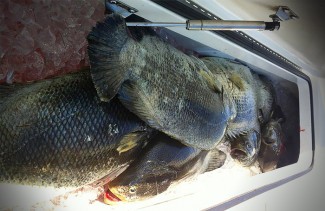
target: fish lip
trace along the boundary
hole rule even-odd
[[[238,162],[242,165],[245,166],[249,166],[253,163],[255,155],[254,154],[239,148],[235,148],[230,151],[231,158],[232,156]]]
[[[105,192],[104,195],[104,203],[111,205],[114,205],[122,201],[122,200],[108,188]]]

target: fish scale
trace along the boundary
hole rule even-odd
[[[146,124],[129,111],[116,99],[106,104],[100,101],[93,86],[88,69],[81,72],[35,83],[26,85],[0,86],[0,95],[3,100],[0,105],[0,181],[35,185],[75,187],[94,182],[104,177],[113,177],[129,165],[140,152],[147,142],[152,131]],[[119,147],[132,143],[132,147],[128,148],[124,152],[119,152]],[[114,127],[114,133],[109,133],[109,127]]]
[[[227,129],[227,135],[233,138],[254,129],[259,132],[258,113],[256,87],[252,74],[248,68],[243,65],[230,60],[221,58],[213,57],[206,57],[201,59],[207,66],[210,70],[215,76],[217,80],[221,83],[224,91],[228,93],[229,97],[235,102],[236,112],[236,116],[233,120],[229,122]],[[238,77],[234,79],[231,77]]]
[[[231,141],[231,157],[244,166],[250,166],[256,161],[261,145],[261,124],[263,124],[269,120],[274,102],[273,95],[273,89],[271,81],[267,80],[264,76],[260,76],[253,72],[251,72],[249,68],[232,60],[221,58],[211,57],[201,58],[215,76],[215,80],[221,82],[223,89],[234,102],[236,109],[236,117],[230,122],[226,131],[227,135],[226,139]]]

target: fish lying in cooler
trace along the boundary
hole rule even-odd
[[[135,161],[122,173],[112,181],[108,183],[108,189],[105,196],[105,202],[109,204],[114,204],[119,201],[137,201],[153,197],[167,190],[170,186],[178,183],[186,179],[195,177],[199,174],[216,169],[222,166],[226,159],[226,154],[223,152],[216,149],[210,151],[198,149],[186,146],[175,140],[161,133],[152,138],[152,139],[139,158]]]
[[[202,149],[210,149],[215,147],[223,138],[229,121],[234,117],[234,104],[229,99],[226,93],[221,90],[221,86],[212,78],[212,74],[203,62],[196,57],[187,55],[141,28],[133,29],[131,33],[127,28],[124,20],[121,16],[113,14],[108,16],[103,22],[98,23],[88,36],[89,47],[88,49],[91,66],[91,75],[98,93],[102,101],[109,101],[117,94],[123,105],[152,127],[161,131],[180,141],[185,145]]]
[[[122,105],[117,99],[113,99],[108,103],[101,102],[94,87],[88,70],[26,85],[0,85],[0,181],[34,185],[63,187],[74,187],[94,182],[104,177],[111,179],[123,170],[139,155],[146,144],[152,131],[146,124],[126,109]]]

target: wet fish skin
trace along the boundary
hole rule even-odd
[[[126,27],[124,19],[117,15],[111,15],[106,19],[97,25],[88,36],[89,45],[88,49],[91,66],[92,77],[101,100],[108,101],[117,94],[124,105],[152,127],[161,131],[180,141],[185,145],[202,149],[210,149],[215,147],[223,138],[228,122],[234,115],[231,105],[213,80],[209,80],[211,73],[201,60],[193,56],[188,56],[155,36],[145,33],[140,36],[141,31],[137,33],[136,41],[127,34],[131,33]],[[142,28],[132,29],[137,31]]]
[[[283,146],[284,140],[284,136],[283,131],[281,125],[281,119],[274,119],[272,118],[269,122],[262,127],[262,139],[261,148],[258,157],[258,162],[262,171],[263,172],[267,172],[273,170],[277,168],[277,164],[279,160]]]
[[[222,86],[224,91],[228,93],[229,98],[233,100],[235,106],[236,114],[235,118],[229,122],[226,132],[227,136],[226,139],[230,140],[232,151],[231,156],[243,166],[250,166],[255,162],[260,149],[261,141],[261,124],[270,120],[271,110],[274,105],[274,90],[271,82],[264,76],[259,75],[253,72],[246,66],[230,59],[213,57],[203,57],[202,60],[215,76],[215,80],[219,81]]]
[[[228,137],[235,138],[252,130],[255,130],[259,132],[258,109],[258,102],[256,84],[255,80],[249,68],[239,63],[229,59],[214,57],[203,57],[202,60],[207,66],[213,74],[215,78],[215,80],[219,81],[224,91],[228,93],[229,98],[233,101],[234,105],[235,105],[236,115],[233,120],[229,122],[226,133]]]
[[[122,201],[137,201],[153,197],[165,191],[172,184],[176,184],[187,178],[195,176],[206,171],[211,171],[222,166],[224,163],[226,158],[226,154],[216,149],[211,151],[201,150],[186,146],[161,133],[154,137],[146,148],[145,151],[140,158],[133,162],[130,167],[108,184],[108,192],[114,195],[109,198],[117,198]],[[112,204],[108,199],[105,203]]]
[[[272,111],[275,105],[275,91],[271,80],[268,79],[264,76],[253,73],[253,76],[255,80],[256,84],[257,107],[259,110],[259,115],[261,115],[261,118],[259,118],[259,122],[260,124],[264,124],[270,121],[272,116]]]
[[[97,95],[88,70],[81,72],[50,79],[27,85],[0,86],[0,95],[2,100],[0,104],[0,182],[6,182],[35,185],[62,187],[74,187],[93,182],[105,176],[113,176],[127,167],[132,160],[139,154],[148,140],[151,130],[146,124],[126,109],[122,105],[116,98],[107,103],[101,102]]]

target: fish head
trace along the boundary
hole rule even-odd
[[[230,154],[232,158],[243,166],[249,166],[253,164],[256,160],[259,151],[261,140],[260,134],[257,131],[253,130],[246,133],[248,134],[241,135],[235,139],[231,141],[231,150]]]
[[[261,149],[258,158],[259,165],[263,173],[264,172],[270,171],[276,169],[278,161],[280,157],[283,146],[283,135],[281,126],[279,122],[279,121],[274,120],[270,120],[262,129],[262,134]]]
[[[275,120],[271,120],[270,122],[265,125],[266,126],[262,128],[262,140],[263,144],[270,146],[271,146],[270,148],[275,152],[279,152],[281,143],[282,133],[281,125],[280,125],[279,121]]]
[[[150,167],[146,169],[152,169],[146,173],[137,174],[133,171],[128,169],[108,184],[108,192],[110,196],[105,198],[113,198],[113,200],[107,199],[109,200],[104,201],[109,204],[115,204],[114,199],[117,199],[118,201],[127,202],[140,201],[146,199],[151,198],[165,191],[170,185],[173,180],[175,180],[176,176],[175,172],[166,169],[162,166],[155,169]]]

